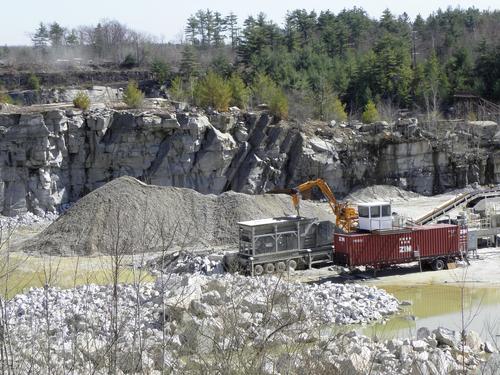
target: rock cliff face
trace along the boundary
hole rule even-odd
[[[118,176],[129,175],[153,184],[193,188],[203,193],[218,193],[229,190],[251,193],[258,193],[278,187],[292,186],[312,178],[323,177],[340,197],[355,187],[381,183],[398,185],[424,194],[431,194],[477,182],[481,184],[500,182],[500,137],[497,124],[443,125],[440,137],[415,127],[401,125],[390,129],[382,124],[362,127],[331,127],[320,123],[298,124],[280,123],[274,125],[266,112],[205,115],[185,113],[152,112],[137,114],[125,111],[98,110],[85,114],[75,110],[52,110],[38,113],[0,114],[0,207],[4,215],[14,215],[30,211],[38,214],[59,209],[61,205],[73,201]]]

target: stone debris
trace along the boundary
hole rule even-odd
[[[220,274],[224,273],[223,259],[224,255],[223,253],[206,254],[185,251],[182,251],[158,257],[149,261],[147,265],[149,270],[154,272],[157,271],[167,274],[175,273],[176,274],[196,273],[205,275]]]
[[[117,250],[121,253],[168,252],[197,248],[211,248],[215,246],[236,246],[238,241],[238,221],[250,220],[268,217],[279,217],[296,214],[290,198],[287,194],[267,194],[254,196],[230,191],[217,196],[209,194],[205,195],[190,189],[147,185],[134,178],[125,176],[114,180],[88,194],[73,205],[53,223],[28,244],[24,250],[31,252],[71,255],[75,254],[86,255],[98,253],[106,254],[113,253]],[[321,220],[333,220],[333,215],[319,206],[311,202],[301,202],[301,214],[307,217],[315,217]]]
[[[29,212],[12,217],[0,216],[0,229],[6,229],[11,228],[11,229],[19,227],[30,226],[37,224],[49,224],[56,220],[59,216],[57,213],[47,212],[41,216]]]
[[[51,374],[61,374],[71,367],[74,374],[92,373],[103,374],[108,372],[104,358],[116,352],[117,370],[121,373],[158,373],[167,366],[174,373],[234,373],[241,365],[236,354],[230,362],[219,363],[216,359],[231,352],[238,353],[244,348],[246,361],[256,352],[263,354],[263,373],[282,374],[301,374],[307,368],[312,374],[334,369],[346,374],[438,374],[459,373],[464,352],[468,372],[477,367],[480,362],[479,352],[452,340],[443,346],[440,341],[444,335],[455,337],[456,333],[439,329],[420,339],[372,340],[353,331],[347,332],[335,329],[340,325],[374,322],[398,311],[398,301],[382,289],[354,284],[344,285],[328,282],[320,284],[289,283],[276,277],[251,278],[238,275],[164,274],[154,283],[135,285],[118,285],[115,306],[112,286],[87,285],[65,290],[57,288],[33,289],[6,302],[6,314],[15,373],[45,373],[49,349]],[[284,349],[293,342],[293,353]],[[476,344],[477,335],[471,334]],[[427,372],[415,372],[423,368]]]
[[[351,202],[363,203],[367,202],[388,199],[386,198],[390,197],[391,201],[406,201],[413,198],[418,198],[422,196],[418,194],[395,186],[383,185],[375,185],[364,188],[358,189],[349,194],[345,199]]]

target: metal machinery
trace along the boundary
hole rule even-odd
[[[371,231],[376,230],[391,229],[393,226],[393,220],[391,208],[391,204],[388,202],[369,202],[371,203],[359,204],[358,206],[359,224],[358,229],[361,230]]]
[[[346,203],[338,202],[332,191],[326,182],[322,178],[305,182],[292,189],[283,189],[271,191],[270,193],[286,193],[291,195],[293,204],[297,211],[297,215],[300,216],[300,200],[302,195],[310,191],[315,187],[319,188],[328,201],[329,204],[336,218],[336,226],[347,233],[356,230],[357,226],[358,214],[355,208]]]
[[[225,257],[224,262],[227,269],[232,270],[242,270],[251,275],[259,275],[266,273],[282,272],[288,269],[294,269],[299,266],[309,268],[314,264],[332,260],[332,251],[333,223],[326,221],[319,221],[315,218],[295,217],[282,217],[239,222],[239,251]]]

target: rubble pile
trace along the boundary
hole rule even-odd
[[[38,224],[49,224],[57,219],[59,215],[55,213],[49,212],[44,213],[42,216],[37,215],[30,212],[12,217],[0,216],[0,228],[4,229],[11,228],[16,228],[22,226],[30,226]]]
[[[296,214],[289,196],[285,194],[276,194],[250,195],[229,191],[220,195],[202,194],[191,189],[148,185],[132,177],[124,176],[112,181],[86,195],[73,205],[53,223],[33,240],[26,244],[25,251],[49,254],[75,255],[111,254],[117,251],[124,254],[135,254],[154,251],[169,252],[190,249],[207,249],[216,246],[234,246],[238,241],[238,221],[250,220],[268,217],[279,217]],[[333,215],[312,202],[301,202],[301,214],[308,217],[315,217],[321,220],[333,220]]]
[[[52,374],[64,373],[70,367],[75,374],[86,373],[105,374],[116,361],[116,369],[124,373],[152,373],[166,371],[177,373],[214,373],[224,370],[230,374],[247,365],[259,366],[264,374],[303,373],[305,368],[315,371],[338,369],[339,373],[360,374],[413,374],[418,366],[438,375],[443,368],[453,371],[460,367],[463,354],[468,369],[479,364],[478,353],[488,347],[472,334],[464,351],[457,333],[443,329],[422,334],[415,340],[394,340],[378,342],[352,332],[347,333],[339,327],[346,324],[374,322],[399,311],[399,302],[383,290],[367,286],[326,283],[313,285],[289,283],[274,277],[251,278],[229,274],[208,276],[197,274],[183,275],[165,274],[152,283],[133,285],[118,285],[114,300],[112,286],[87,285],[65,290],[56,288],[32,289],[25,294],[18,295],[6,303],[6,315],[9,328],[8,337],[16,373],[31,371],[43,374],[49,365]],[[230,352],[237,354],[229,361],[217,361]]]
[[[194,273],[208,275],[224,273],[223,260],[224,253],[215,253],[211,254],[197,253],[185,251],[180,251],[172,254],[162,255],[148,262],[148,269],[154,273],[159,272],[170,274],[174,273],[179,274]]]

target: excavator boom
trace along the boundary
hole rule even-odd
[[[300,201],[302,194],[309,191],[315,187],[319,188],[327,200],[336,218],[336,225],[344,231],[349,232],[353,231],[356,227],[358,216],[358,214],[355,208],[350,206],[346,203],[339,203],[336,199],[334,194],[326,182],[322,178],[305,182],[292,189],[283,189],[284,191],[288,191],[292,198],[292,202],[300,217]]]

